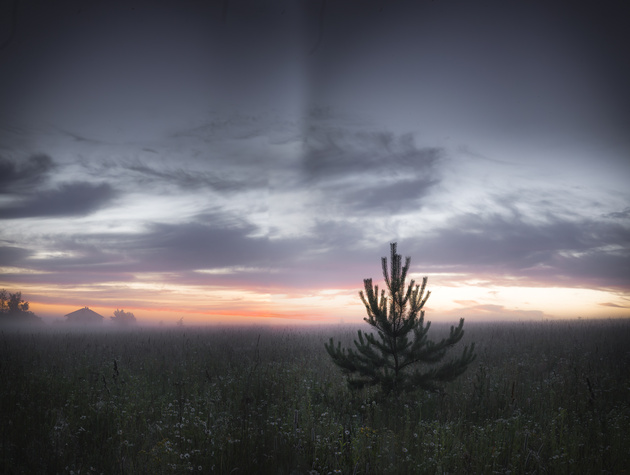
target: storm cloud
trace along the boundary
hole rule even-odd
[[[66,183],[61,185],[56,189],[25,193],[8,205],[0,207],[0,219],[13,219],[39,217],[78,216],[84,216],[107,205],[115,196],[114,190],[111,185],[104,183],[100,184],[82,183]]]
[[[48,178],[55,165],[51,157],[44,154],[36,154],[21,160],[11,160],[0,157],[0,194],[20,192],[41,186]]]
[[[437,148],[420,148],[415,145],[413,136],[409,134],[399,136],[385,132],[357,132],[342,128],[316,127],[308,133],[305,143],[305,151],[303,160],[305,177],[307,181],[341,180],[345,178],[365,178],[370,175],[392,177],[429,173],[440,159],[443,151]]]

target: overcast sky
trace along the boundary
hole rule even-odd
[[[577,2],[285,0],[109,2],[23,0],[1,3],[0,24],[0,288],[22,292],[37,313],[52,319],[86,305],[106,315],[122,307],[144,320],[228,321],[360,321],[365,313],[357,294],[365,277],[381,281],[380,258],[389,254],[389,243],[397,240],[401,254],[411,256],[413,276],[429,275],[429,319],[532,319],[630,315],[630,41],[628,8],[621,1]]]

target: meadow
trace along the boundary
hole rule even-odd
[[[465,374],[438,393],[419,392],[385,397],[373,389],[351,392],[323,346],[331,335],[349,345],[357,333],[348,326],[268,328],[220,327],[86,331],[65,328],[0,330],[0,473],[162,474],[181,473],[262,474],[561,473],[624,473],[630,466],[630,320],[562,321],[499,323],[466,323],[464,339],[455,353],[474,340],[478,357]],[[433,340],[446,335],[448,326],[435,324],[429,334]]]

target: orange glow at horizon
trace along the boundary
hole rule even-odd
[[[65,315],[86,305],[107,319],[119,308],[133,312],[140,323],[173,323],[183,317],[186,324],[235,323],[235,324],[284,322],[289,323],[362,323],[366,312],[358,295],[359,288],[331,289],[281,292],[276,288],[274,293],[243,289],[215,289],[197,295],[192,288],[182,286],[167,293],[151,292],[146,289],[122,293],[119,298],[95,289],[63,289],[67,296],[62,299],[58,298],[62,289],[39,289],[35,286],[23,286],[22,294],[34,312],[49,321],[62,321]],[[611,291],[586,289],[513,286],[483,284],[455,285],[437,278],[438,285],[426,285],[431,292],[426,308],[428,320],[447,321],[463,316],[475,320],[562,318],[621,318],[630,316],[630,311],[622,295]],[[217,298],[219,292],[223,298]]]
[[[252,310],[201,310],[146,307],[125,307],[124,310],[134,313],[139,322],[154,324],[162,322],[171,324],[183,317],[185,324],[226,323],[232,323],[237,324],[270,321],[281,321],[308,322],[315,323],[324,319],[316,315],[305,313],[286,313]],[[35,302],[31,302],[30,308],[38,315],[43,316],[48,321],[63,321],[65,315],[82,307],[63,304],[47,304]],[[90,309],[98,313],[108,320],[115,309],[98,305],[88,306]]]

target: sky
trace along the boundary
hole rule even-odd
[[[382,285],[381,261],[395,241],[402,256],[410,256],[412,278],[428,277],[427,319],[439,321],[536,320],[563,318],[630,317],[630,56],[629,9],[623,2],[484,1],[232,0],[211,1],[175,0],[109,2],[25,0],[0,4],[0,288],[21,292],[36,313],[50,321],[86,305],[107,317],[118,307],[134,313],[140,322],[233,323],[360,323],[366,312],[357,294],[367,277]]]

